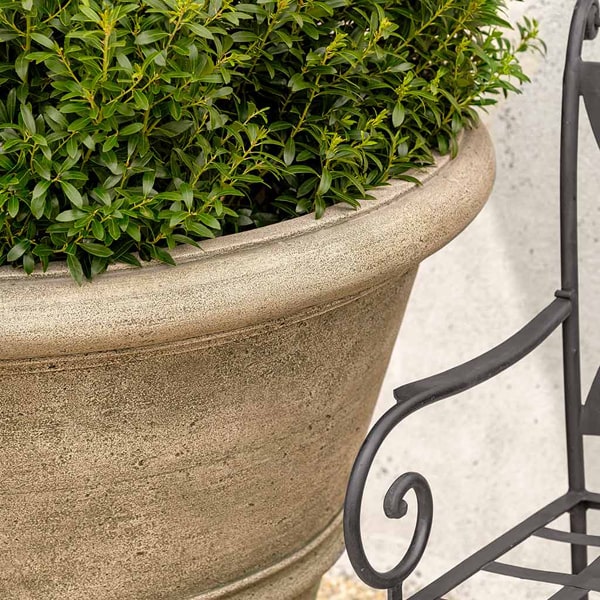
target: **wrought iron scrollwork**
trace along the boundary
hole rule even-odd
[[[594,40],[597,36],[600,25],[600,8],[598,0],[593,0],[591,6],[588,10],[587,18],[586,22],[584,38],[586,40]]]
[[[353,566],[363,581],[372,587],[382,589],[397,589],[417,566],[425,550],[432,524],[433,514],[433,500],[429,484],[423,476],[413,471],[399,476],[390,487],[385,497],[383,505],[386,516],[391,519],[399,519],[406,515],[408,508],[405,498],[410,489],[416,493],[418,511],[416,527],[408,549],[405,554],[395,567],[386,572],[380,572],[372,566],[364,550],[360,518],[363,494],[367,478],[379,449],[391,431],[409,414],[418,408],[401,405],[397,405],[388,411],[372,429],[364,443],[354,465],[348,486],[344,516],[344,524],[346,547]]]
[[[559,292],[556,299],[516,334],[489,352],[460,366],[429,378],[397,388],[394,392],[397,403],[382,416],[368,434],[355,461],[347,488],[344,512],[344,530],[347,552],[355,571],[366,584],[379,589],[388,589],[390,600],[400,600],[402,596],[402,583],[414,571],[424,552],[431,529],[433,517],[433,503],[430,487],[422,475],[412,472],[402,475],[391,485],[384,499],[384,510],[387,517],[393,519],[402,518],[407,512],[406,494],[413,489],[417,499],[417,520],[415,530],[407,551],[395,567],[385,572],[380,572],[373,567],[365,552],[360,518],[363,496],[368,476],[381,445],[392,431],[409,415],[424,407],[473,387],[511,366],[530,352],[552,333],[571,313],[571,300]]]

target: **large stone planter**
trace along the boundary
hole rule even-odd
[[[367,427],[419,261],[448,242],[471,221],[488,196],[493,178],[493,151],[484,128],[465,134],[459,158],[430,170],[422,187],[395,182],[356,212],[337,206],[318,222],[311,216],[205,243],[204,250],[180,249],[177,268],[152,264],[141,269],[119,268],[80,288],[71,281],[61,264],[31,278],[6,267],[0,270],[0,593],[2,600],[219,600],[310,600],[322,574],[342,551],[340,516],[348,471]]]

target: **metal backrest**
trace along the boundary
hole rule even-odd
[[[577,287],[576,224],[576,206],[572,209],[570,204],[576,204],[577,188],[576,174],[577,150],[577,128],[570,123],[578,121],[579,95],[583,96],[585,106],[596,141],[600,147],[600,63],[581,60],[582,43],[581,38],[592,39],[596,37],[600,23],[600,12],[597,0],[578,3],[572,25],[572,36],[569,44],[565,74],[563,111],[562,162],[561,176],[563,183],[561,190],[561,201],[568,220],[566,227],[576,231],[564,230],[565,242],[575,246],[575,256],[569,256],[569,263],[563,263],[563,279],[573,279]],[[599,368],[588,395],[580,419],[581,433],[585,435],[600,435],[600,368]],[[569,218],[569,213],[574,210],[575,214]]]

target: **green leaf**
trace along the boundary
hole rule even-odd
[[[49,49],[54,49],[56,45],[49,37],[40,33],[36,32],[32,32],[31,37],[34,41],[43,46]]]
[[[79,7],[79,11],[90,21],[96,23],[101,23],[101,18],[94,10],[84,3],[80,3]]]
[[[143,92],[139,90],[135,90],[133,93],[133,97],[137,108],[145,111],[149,109],[149,102],[147,96]]]
[[[134,42],[138,45],[144,45],[151,44],[166,38],[170,34],[157,30],[151,30],[147,31],[144,31],[137,35]]]
[[[66,151],[69,157],[74,159],[77,155],[79,150],[77,142],[75,138],[71,137],[67,142],[66,147]]]
[[[27,253],[23,255],[23,268],[25,272],[29,275],[34,272],[35,264],[35,260],[32,254],[31,253]]]
[[[12,262],[18,260],[23,254],[29,250],[30,246],[30,242],[28,241],[21,241],[14,245],[8,253],[7,256],[7,261]]]
[[[91,223],[91,227],[92,233],[95,238],[100,241],[104,241],[106,234],[104,229],[101,223],[94,219]]]
[[[328,169],[324,168],[322,172],[320,181],[319,186],[317,190],[317,195],[322,195],[328,192],[331,186],[332,182],[332,177]]]
[[[132,265],[137,267],[141,267],[141,263],[140,262],[133,254],[129,253],[124,253],[115,258],[118,262],[122,262],[123,263]]]
[[[132,135],[141,131],[144,127],[143,123],[133,123],[125,127],[120,131],[121,135],[126,136]]]
[[[8,202],[7,206],[10,217],[15,218],[18,214],[20,206],[19,198],[15,195],[11,196]]]
[[[295,142],[293,137],[289,137],[285,145],[283,158],[286,165],[289,166],[293,163],[296,153],[296,149]]]
[[[57,215],[55,219],[59,222],[70,222],[75,221],[85,216],[88,213],[78,210],[74,209],[70,209],[62,212]]]
[[[108,152],[114,148],[118,145],[118,135],[115,134],[115,135],[108,137],[104,142],[102,146],[102,152],[106,153],[107,152]]]
[[[46,204],[46,194],[51,184],[51,182],[47,180],[39,181],[34,188],[32,195],[31,209],[33,214],[36,219],[41,219],[44,213]]]
[[[15,33],[8,30],[0,30],[0,42],[6,42],[10,41],[19,37],[18,34]]]
[[[182,183],[180,186],[178,191],[180,192],[182,199],[188,210],[192,209],[194,198],[193,189],[190,184],[186,183]]]
[[[194,22],[190,22],[185,24],[194,34],[203,38],[214,40],[213,34],[204,26],[198,23]]]
[[[167,123],[156,129],[157,132],[163,133],[169,137],[175,137],[183,133],[189,129],[194,125],[194,122],[189,120],[181,120],[179,121],[172,121]]]
[[[176,264],[174,260],[168,251],[162,248],[155,246],[151,246],[151,253],[152,257],[159,261],[170,265],[175,266]]]
[[[392,120],[394,127],[398,128],[403,124],[405,117],[405,110],[403,105],[399,100],[395,106],[393,110],[392,116]]]
[[[69,254],[67,257],[67,264],[70,274],[76,282],[80,285],[83,283],[84,275],[83,269],[81,263],[77,257],[73,254]]]
[[[26,82],[28,73],[29,64],[29,60],[25,54],[20,54],[15,60],[15,70],[17,74],[21,81]]]
[[[326,207],[325,203],[322,198],[321,196],[317,196],[314,203],[315,217],[318,219],[322,218],[324,214]]]
[[[214,232],[206,226],[196,222],[191,221],[188,219],[185,223],[186,230],[199,236],[205,238],[214,238],[215,236]]]
[[[200,248],[200,244],[198,242],[191,238],[187,236],[180,234],[173,234],[173,238],[177,243],[184,244],[188,244],[198,248]]]
[[[36,132],[36,123],[29,105],[22,104],[20,108],[20,113],[24,124],[26,129],[30,135],[34,135]]]
[[[88,253],[94,256],[101,257],[109,257],[113,255],[113,251],[104,245],[91,242],[79,242],[78,246]]]
[[[33,162],[34,172],[41,177],[46,180],[52,180],[52,174],[49,165],[44,162],[34,160]]]
[[[438,145],[438,149],[440,153],[440,154],[445,155],[449,152],[449,144],[448,139],[445,135],[438,134],[437,139]]]
[[[196,218],[212,229],[219,230],[221,229],[221,225],[217,219],[211,215],[204,213],[199,213]]]
[[[136,241],[140,242],[142,238],[141,233],[140,226],[136,224],[132,223],[129,223],[126,229],[127,234]]]
[[[83,204],[83,199],[79,191],[70,183],[68,181],[60,180],[59,182],[62,189],[64,193],[73,205],[78,208],[82,208]]]
[[[99,201],[106,206],[110,206],[112,203],[111,193],[106,189],[101,187],[96,187],[92,192],[93,197]]]
[[[234,42],[238,43],[242,43],[253,42],[259,39],[258,35],[251,31],[237,31],[232,34],[232,38]]]
[[[153,188],[155,179],[155,171],[144,172],[143,179],[143,183],[142,188],[144,196],[148,196],[151,192]]]
[[[91,264],[90,271],[90,278],[105,272],[110,262],[105,258],[93,257]]]
[[[296,73],[298,74],[293,75],[288,82],[288,87],[290,87],[293,93],[300,91],[304,89],[308,89],[312,87],[311,83],[306,81],[301,73]]]

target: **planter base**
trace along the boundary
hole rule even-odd
[[[268,568],[236,582],[194,597],[194,600],[315,600],[323,573],[338,559],[343,550],[342,513],[340,513],[323,532],[297,553]]]
[[[315,600],[320,586],[320,584],[317,584],[317,586],[308,592],[299,596],[295,599],[293,600]]]

